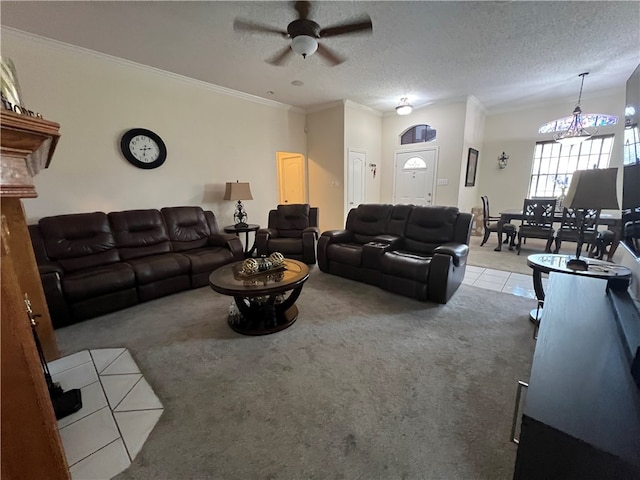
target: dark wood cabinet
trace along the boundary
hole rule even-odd
[[[632,379],[629,359],[624,347],[612,306],[606,293],[607,281],[556,273],[550,275],[545,304],[545,316],[539,331],[524,407],[514,475],[515,479],[560,479],[565,480],[640,479],[640,390]]]

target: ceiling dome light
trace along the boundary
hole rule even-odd
[[[309,55],[311,55],[317,50],[318,46],[317,40],[314,37],[306,35],[298,35],[292,39],[291,46],[292,50],[297,53],[301,55],[305,58]]]
[[[400,104],[396,107],[396,111],[398,115],[407,115],[411,113],[413,108],[408,102],[408,98],[404,96],[401,100]]]

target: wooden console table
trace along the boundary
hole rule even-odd
[[[523,412],[514,479],[578,480],[629,479],[640,479],[640,389],[634,382],[625,348],[610,301],[606,292],[607,280],[551,273],[545,307],[545,319],[540,326]]]

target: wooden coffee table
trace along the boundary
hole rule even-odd
[[[264,335],[274,333],[287,328],[295,322],[298,316],[298,309],[295,302],[300,294],[304,283],[309,278],[309,269],[307,265],[296,260],[284,259],[285,270],[263,272],[254,276],[246,276],[239,274],[243,262],[237,262],[225,265],[212,272],[209,278],[209,285],[215,291],[224,295],[233,296],[240,314],[236,315],[230,313],[228,319],[229,326],[236,332],[247,335]]]

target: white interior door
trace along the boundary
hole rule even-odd
[[[366,152],[362,151],[349,149],[348,154],[347,183],[347,197],[346,214],[352,208],[357,207],[359,204],[364,203],[365,197],[365,184],[366,162]]]
[[[396,156],[396,163],[394,185],[394,203],[404,204],[425,205],[432,205],[433,201],[435,174],[437,162],[437,149],[424,150],[409,152],[399,152]]]
[[[292,204],[307,203],[306,176],[306,172],[304,156],[296,153],[282,152],[278,152],[277,157],[278,176],[279,186],[279,204]]]

